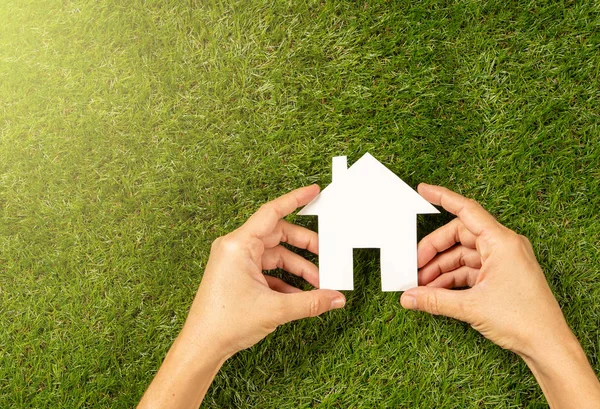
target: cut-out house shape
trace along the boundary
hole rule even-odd
[[[298,215],[318,215],[320,289],[353,290],[353,248],[380,248],[380,256],[382,291],[402,291],[417,286],[417,214],[439,213],[439,211],[370,154],[366,153],[348,169],[346,156],[334,157],[332,163],[332,182],[314,199],[300,211]]]

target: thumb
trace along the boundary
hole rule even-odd
[[[283,299],[283,318],[285,322],[316,316],[333,309],[342,308],[345,304],[346,300],[343,294],[337,291],[317,289],[315,290],[285,294],[279,294]]]
[[[442,315],[457,319],[462,321],[466,321],[466,317],[463,304],[464,296],[467,290],[459,291],[455,291],[447,289],[425,286],[420,286],[408,290],[402,294],[400,301],[402,306],[407,309],[424,311],[436,315]]]

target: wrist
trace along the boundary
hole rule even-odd
[[[225,361],[229,356],[222,353],[215,345],[198,338],[193,337],[191,332],[186,331],[185,327],[175,340],[153,381],[139,404],[138,408],[198,408],[215,376]]]
[[[196,365],[200,364],[221,367],[226,360],[230,358],[233,354],[226,350],[216,338],[207,333],[199,333],[195,331],[190,331],[185,325],[181,332],[175,340],[169,353],[173,352],[173,355],[183,362],[189,363],[192,365]]]
[[[538,382],[551,408],[595,408],[600,399],[600,384],[581,346],[574,335],[569,331],[570,337],[541,344],[535,351],[525,355],[521,355]]]
[[[550,331],[541,331],[539,330],[535,332],[536,336],[523,343],[521,349],[513,351],[519,355],[529,366],[543,366],[555,361],[564,357],[579,358],[585,356],[577,339],[565,321],[560,325],[558,325]]]
[[[555,337],[549,338],[532,346],[527,352],[519,353],[520,356],[530,368],[533,372],[550,373],[556,371],[560,371],[560,368],[564,368],[566,363],[576,364],[587,363],[587,358],[576,337],[570,332],[561,337]]]

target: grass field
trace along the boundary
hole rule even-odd
[[[600,6],[595,1],[487,1],[423,2],[298,0],[82,1],[3,0],[0,4],[0,402],[2,408],[132,407],[139,400],[182,324],[203,272],[212,240],[239,226],[260,204],[294,188],[316,182],[323,186],[330,182],[330,156],[348,154],[350,164],[368,151],[414,187],[421,181],[445,185],[479,201],[503,223],[529,237],[566,316],[598,373],[600,366]],[[466,324],[401,309],[398,293],[380,293],[377,250],[356,250],[355,255],[355,291],[347,293],[346,309],[282,327],[261,343],[226,362],[205,399],[206,408],[336,408],[497,408],[544,407],[545,401],[531,373],[517,357],[487,342]],[[446,213],[419,218],[420,236],[451,219]],[[315,227],[315,219],[290,217],[303,225]]]

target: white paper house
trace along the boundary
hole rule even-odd
[[[348,169],[346,157],[333,157],[332,182],[312,201],[303,208],[298,215],[318,215],[320,289],[353,290],[353,248],[380,248],[382,291],[402,291],[417,286],[417,214],[440,212],[371,155],[367,153]]]

